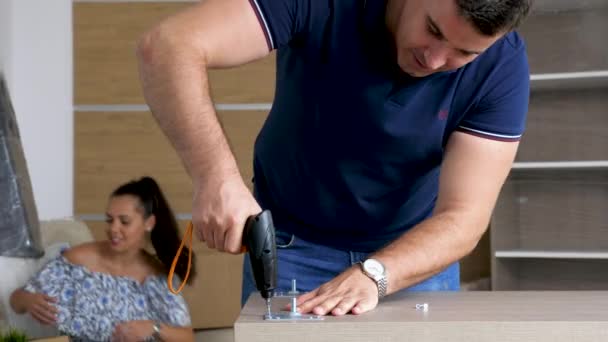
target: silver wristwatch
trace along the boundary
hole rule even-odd
[[[154,321],[153,326],[153,333],[152,335],[153,341],[162,341],[161,336],[161,326],[160,322],[156,321]]]
[[[385,266],[377,259],[370,258],[361,263],[361,268],[364,274],[373,280],[376,284],[378,288],[378,299],[386,296],[388,286],[387,273]]]

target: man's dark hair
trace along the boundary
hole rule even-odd
[[[473,24],[476,29],[482,34],[488,36],[493,36],[504,31],[509,31],[517,27],[520,23],[528,14],[531,8],[532,0],[456,0],[457,5],[460,13],[463,17]]]

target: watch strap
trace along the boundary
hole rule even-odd
[[[160,322],[156,321],[154,321],[153,324],[153,332],[152,336],[155,342],[156,341],[162,341],[161,336],[161,326]]]
[[[386,296],[388,287],[388,281],[386,275],[386,271],[385,269],[385,274],[379,277],[375,277],[370,274],[365,270],[363,261],[359,261],[360,266],[363,273],[376,283],[378,290],[378,298],[382,298]]]
[[[388,282],[386,276],[381,276],[376,282],[376,283],[378,287],[378,298],[382,298],[386,296],[388,286]]]

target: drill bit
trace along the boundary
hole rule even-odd
[[[271,312],[271,299],[270,297],[266,299],[267,313],[267,315],[269,318],[272,317]]]
[[[290,313],[295,316],[300,314],[297,311],[297,295],[298,293],[296,283],[296,279],[292,279],[292,288],[290,292],[288,293],[292,296],[291,301],[291,311]]]

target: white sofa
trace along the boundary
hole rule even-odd
[[[9,303],[10,295],[16,288],[20,287],[49,260],[57,255],[65,248],[93,240],[93,237],[87,225],[83,222],[70,219],[41,221],[41,237],[43,246],[45,250],[45,255],[39,259],[0,257],[0,327],[14,327],[25,331],[30,338],[40,338],[57,336],[59,332],[54,328],[40,324],[28,315],[17,315],[11,308]]]

